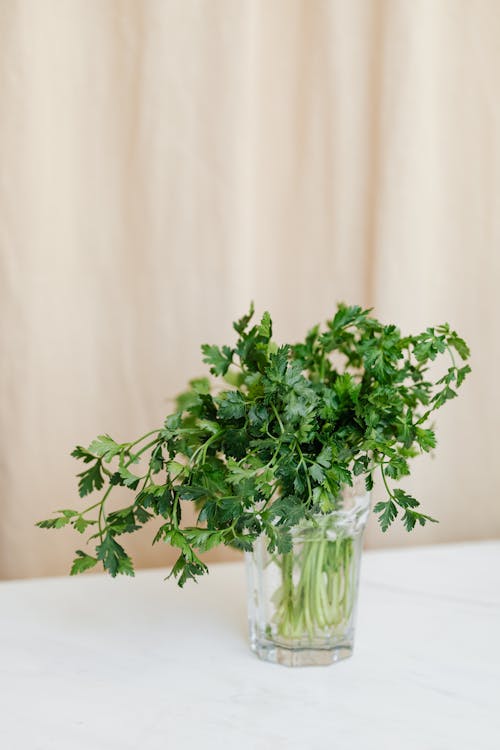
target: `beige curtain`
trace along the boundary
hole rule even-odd
[[[442,522],[409,535],[400,527],[383,536],[372,522],[367,538],[368,545],[396,545],[486,538],[500,535],[497,471],[500,404],[498,396],[500,252],[500,4],[494,0],[140,0],[0,0],[0,328],[1,368],[0,577],[64,574],[80,541],[70,532],[41,532],[32,525],[55,509],[75,505],[75,463],[68,451],[105,430],[124,441],[162,423],[168,401],[190,377],[203,373],[199,344],[231,341],[231,322],[254,299],[259,310],[271,310],[278,338],[297,340],[314,322],[328,318],[337,300],[374,306],[377,314],[412,331],[447,319],[472,343],[474,374],[459,400],[440,415],[437,426],[441,444],[435,458],[418,458],[410,486]],[[173,560],[169,548],[151,548],[149,531],[130,541],[138,565],[161,565]]]

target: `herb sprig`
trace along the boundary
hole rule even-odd
[[[233,346],[202,345],[203,361],[209,365],[211,374],[226,385],[216,393],[209,378],[191,379],[188,390],[177,398],[177,411],[167,416],[163,425],[131,442],[119,443],[106,434],[98,436],[87,448],[78,445],[71,455],[85,464],[77,482],[81,499],[98,492],[102,496],[83,510],[65,509],[52,518],[37,523],[42,528],[59,528],[69,525],[82,535],[89,531],[95,547],[93,555],[78,549],[70,574],[80,573],[101,563],[111,575],[134,573],[132,560],[117,539],[134,532],[153,519],[161,519],[152,543],[165,541],[180,551],[171,573],[181,586],[208,571],[199,555],[222,543],[249,552],[257,538],[265,533],[269,551],[286,552],[291,549],[291,528],[303,519],[330,512],[337,507],[341,490],[357,476],[363,476],[367,490],[372,490],[374,473],[380,472],[387,497],[373,507],[384,532],[400,516],[407,530],[436,520],[421,511],[419,501],[399,487],[392,486],[410,473],[409,460],[419,453],[434,450],[437,441],[429,417],[455,396],[470,370],[468,345],[447,324],[429,328],[417,335],[403,336],[395,325],[384,325],[360,307],[341,305],[323,330],[316,325],[299,344],[278,346],[272,339],[272,320],[267,311],[258,324],[251,325],[255,309],[233,324],[238,338]],[[107,501],[117,486],[132,492],[130,504],[109,512]],[[449,365],[444,375],[435,382],[429,375],[429,363],[442,355],[449,356]],[[185,503],[194,503],[198,511],[196,526],[183,527],[182,513]]]

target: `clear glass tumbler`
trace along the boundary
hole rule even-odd
[[[251,648],[260,659],[289,666],[327,665],[351,656],[353,648],[355,619],[363,534],[370,508],[369,494],[356,487],[343,493],[338,511],[314,516],[312,520],[302,522],[292,530],[292,551],[283,554],[268,553],[266,536],[258,538],[252,553],[246,553],[250,641]]]

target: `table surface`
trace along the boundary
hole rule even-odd
[[[246,583],[242,563],[212,565],[210,576],[181,590],[159,570],[140,572],[135,579],[110,579],[102,575],[7,582],[0,583],[0,747],[11,750],[179,750],[196,747],[211,748],[318,750],[334,748],[365,750],[498,750],[500,745],[500,541],[367,552],[364,556],[354,657],[331,666],[292,669],[259,661],[248,649],[246,629]]]

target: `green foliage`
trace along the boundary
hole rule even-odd
[[[213,396],[209,378],[192,379],[187,390],[178,397],[176,411],[166,417],[163,426],[130,443],[118,443],[107,434],[100,435],[86,448],[78,445],[71,454],[85,465],[78,482],[80,497],[104,491],[98,500],[83,510],[64,510],[38,524],[42,529],[72,526],[82,535],[91,526],[95,556],[79,550],[71,568],[72,575],[101,564],[112,575],[133,575],[132,561],[116,538],[136,531],[153,518],[162,520],[153,542],[166,542],[180,551],[172,573],[180,585],[207,572],[206,564],[198,557],[220,543],[249,551],[259,535],[266,534],[269,550],[284,553],[291,551],[291,529],[302,520],[337,509],[343,490],[361,476],[368,491],[372,491],[374,472],[380,471],[387,496],[373,507],[384,532],[399,516],[408,530],[435,520],[420,511],[418,500],[392,484],[410,474],[409,461],[418,453],[435,449],[436,439],[430,420],[432,414],[455,396],[469,372],[467,344],[447,325],[429,328],[417,335],[402,336],[397,326],[382,324],[360,307],[341,305],[323,329],[317,324],[299,344],[278,346],[272,339],[272,321],[268,312],[253,326],[253,304],[248,313],[232,325],[238,337],[233,346],[202,345],[203,358],[221,386]],[[132,492],[132,501],[111,512],[106,505],[111,491]],[[449,355],[449,364],[437,381],[429,378],[429,363]],[[191,503],[197,510],[197,525],[185,528],[182,521],[184,503]]]
[[[91,443],[87,451],[97,457],[103,458],[104,461],[110,462],[114,456],[119,454],[123,447],[115,442],[109,435],[101,435]]]
[[[382,531],[386,531],[398,515],[397,507],[394,501],[390,498],[390,500],[378,502],[374,507],[374,512],[378,514],[380,512],[379,521]]]
[[[101,490],[104,484],[104,480],[101,467],[101,460],[98,459],[93,466],[78,474],[79,480],[78,485],[80,497],[84,498],[87,494],[91,494],[94,490],[98,491]]]
[[[98,563],[98,559],[87,554],[80,550],[77,550],[76,553],[77,556],[73,562],[70,572],[70,575],[75,575],[86,571],[94,567]]]
[[[231,365],[233,354],[233,350],[226,346],[220,348],[216,346],[202,345],[203,361],[211,366],[209,371],[214,375],[224,375]]]
[[[113,534],[108,532],[104,537],[100,544],[96,546],[97,559],[102,561],[104,569],[108,571],[113,577],[120,573],[133,576],[134,572],[131,559],[126,553],[123,547],[115,540]]]

